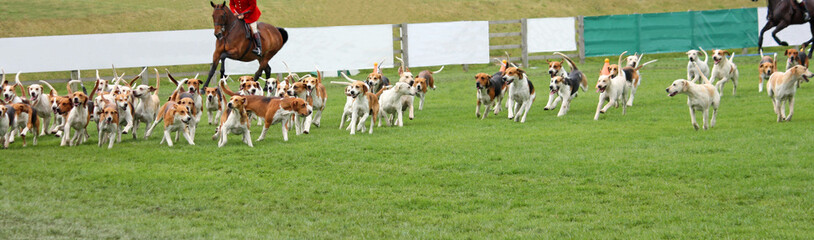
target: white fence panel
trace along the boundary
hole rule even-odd
[[[76,70],[103,69],[109,69],[113,63],[118,67],[130,67],[201,64],[211,62],[215,41],[213,30],[196,30],[102,34],[7,38],[0,39],[0,66],[8,72],[42,72]]]
[[[409,57],[409,64],[411,67],[434,66],[450,64],[482,64],[489,63],[489,25],[487,21],[464,21],[462,22],[428,23],[416,24],[408,24],[407,30],[408,36],[408,44],[407,53]]]
[[[315,65],[324,71],[329,71],[353,69],[373,69],[373,63],[385,60],[382,68],[393,67],[393,28],[391,24],[385,25],[374,25],[302,28],[286,28],[290,37],[288,41],[282,49],[270,62],[273,73],[287,72],[282,62],[286,62],[294,72],[308,72],[315,71]],[[244,62],[227,60],[226,65],[226,74],[230,75],[243,74],[254,74],[259,67],[258,61]]]
[[[778,37],[782,40],[787,42],[792,45],[799,45],[807,41],[813,37],[810,33],[810,28],[809,23],[801,25],[792,25],[786,28],[778,33]],[[757,28],[759,33],[760,31],[767,22],[766,16],[767,18],[768,9],[764,7],[762,8],[757,8],[758,14],[758,24]],[[774,40],[771,35],[771,34],[774,29],[768,31],[764,34],[763,47],[772,47],[779,46]]]
[[[565,17],[563,18],[545,18],[529,19],[527,20],[528,32],[528,50],[530,53],[563,51],[577,51],[576,38],[575,40],[576,32],[575,19],[572,17]]]

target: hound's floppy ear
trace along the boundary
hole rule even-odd
[[[370,92],[370,89],[368,85],[367,84],[363,84],[363,90],[365,93]]]
[[[519,68],[517,68],[518,73],[522,75],[526,73],[525,71]]]
[[[282,98],[280,105],[282,109],[286,109],[287,110],[292,108],[291,101],[292,98],[284,98],[283,100]]]
[[[154,92],[158,89],[152,86],[150,86],[149,89],[150,92]]]
[[[789,56],[792,50],[790,49],[788,49],[786,50],[784,55],[787,56]]]
[[[727,56],[732,55],[727,51],[729,50],[722,50],[722,53]]]
[[[247,98],[242,98],[241,101],[244,106],[247,102]]]

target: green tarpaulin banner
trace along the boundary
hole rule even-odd
[[[758,29],[757,8],[745,8],[735,9],[647,14],[617,15],[585,17],[584,22],[586,56],[605,56],[618,55],[624,51],[646,53],[682,52],[700,47],[707,49],[720,48],[720,49],[753,47],[757,46]]]

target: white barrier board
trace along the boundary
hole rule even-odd
[[[280,52],[269,61],[273,73],[287,72],[282,62],[286,62],[294,72],[314,72],[317,65],[322,71],[331,71],[353,69],[372,69],[374,62],[385,61],[382,68],[393,67],[393,25],[373,25],[303,28],[287,28],[289,39]],[[254,74],[258,69],[260,64],[256,61],[250,62],[243,62],[226,60],[226,75],[247,74]]]
[[[409,66],[414,67],[446,65],[447,64],[482,64],[489,63],[489,25],[487,21],[465,21],[463,22],[429,23],[415,24],[408,24],[407,32],[408,34],[408,46]]]
[[[812,38],[809,23],[801,25],[791,25],[781,31],[777,34],[779,39],[787,42],[791,45],[800,45],[805,42]],[[768,9],[764,7],[762,8],[757,8],[758,14],[758,24],[757,29],[758,33],[760,32],[768,20],[766,19]],[[773,28],[764,34],[763,47],[772,47],[779,46],[772,37],[771,33],[776,28]]]
[[[577,50],[576,41],[576,32],[575,19],[572,17],[565,17],[563,18],[547,18],[529,19],[527,20],[528,36],[528,50],[530,53],[545,52],[568,51],[573,51]]]
[[[199,64],[211,62],[215,41],[214,30],[196,30],[102,34],[7,38],[0,39],[0,67],[4,68],[6,72],[42,72],[76,70],[109,69],[113,63],[118,67],[132,67]]]

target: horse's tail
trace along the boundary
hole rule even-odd
[[[283,39],[283,44],[284,44],[288,41],[289,37],[288,32],[283,28],[279,28],[279,27],[277,28],[281,35]]]

